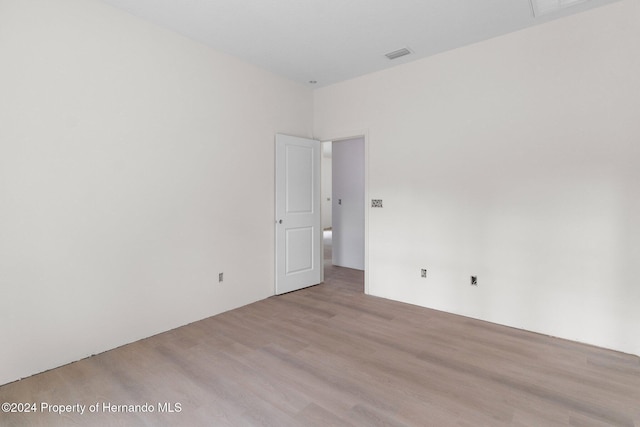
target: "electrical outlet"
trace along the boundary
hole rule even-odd
[[[478,286],[478,281],[477,276],[471,276],[471,285],[474,286]]]
[[[220,274],[219,272],[218,279],[219,282],[223,282],[224,278],[224,273],[221,272]]]
[[[421,269],[421,276],[422,278],[426,278],[427,276],[427,270],[425,269]]]

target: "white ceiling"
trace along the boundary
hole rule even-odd
[[[616,1],[612,0],[580,0],[578,4],[540,17],[535,17],[531,0],[100,0],[116,7],[175,31],[288,78],[306,84],[315,79],[317,86],[323,86],[425,57]],[[390,61],[384,54],[407,46],[414,54]],[[552,0],[561,4],[568,0]]]

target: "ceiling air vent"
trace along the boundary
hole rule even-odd
[[[408,55],[412,53],[408,48],[402,48],[386,54],[385,55],[389,60],[393,60],[398,58],[404,56]]]
[[[531,0],[533,8],[534,14],[537,17],[553,13],[561,10],[567,7],[573,6],[582,3],[586,2],[588,0]]]

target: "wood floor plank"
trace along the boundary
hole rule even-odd
[[[96,405],[152,405],[153,413],[96,410],[92,413],[0,413],[0,426],[258,426],[583,426],[613,426],[640,427],[640,358],[633,356],[374,297],[363,295],[363,273],[355,270],[328,266],[323,284],[259,302],[0,387],[0,402]]]

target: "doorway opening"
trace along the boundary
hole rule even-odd
[[[322,159],[321,196],[324,257],[323,262],[325,283],[331,283],[354,287],[361,292],[365,292],[365,233],[366,227],[365,192],[365,140],[364,136],[342,139],[322,143]]]

